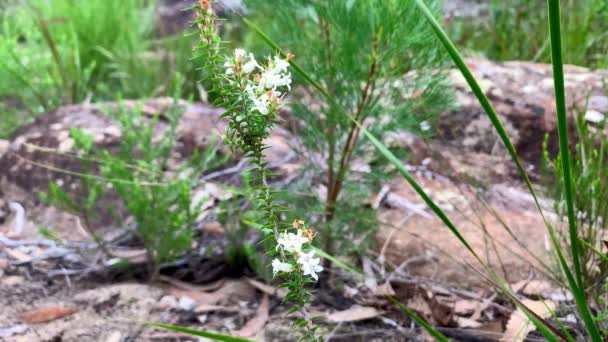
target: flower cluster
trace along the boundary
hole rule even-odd
[[[257,61],[252,53],[247,53],[244,49],[236,48],[233,55],[227,59],[224,64],[226,77],[229,82],[238,82],[240,87],[243,88],[246,98],[250,103],[250,109],[254,112],[264,115],[274,112],[280,107],[280,101],[284,95],[280,90],[284,88],[290,91],[291,81],[291,75],[288,71],[290,55],[285,59],[279,57],[269,58],[266,64],[260,65]],[[238,122],[242,127],[248,124],[244,121]]]
[[[321,272],[323,268],[320,264],[320,258],[315,257],[315,251],[311,250],[307,252],[303,250],[303,246],[308,243],[312,242],[312,234],[304,226],[304,222],[300,220],[296,220],[293,227],[297,230],[297,234],[284,232],[282,237],[277,240],[277,249],[282,248],[288,255],[293,257],[292,262],[283,262],[277,258],[272,261],[273,273],[275,276],[281,272],[287,273],[296,270],[301,271],[304,276],[310,276],[316,281],[318,277],[317,273]],[[305,231],[307,236],[302,235]]]

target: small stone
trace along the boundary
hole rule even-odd
[[[12,286],[19,285],[23,283],[25,279],[21,276],[6,276],[0,280],[1,284],[7,286]]]
[[[159,303],[161,307],[169,308],[173,308],[178,307],[178,303],[177,299],[173,296],[172,296],[166,295],[168,296],[164,296],[160,299]]]
[[[186,311],[192,311],[196,307],[196,303],[192,298],[185,296],[181,297],[180,298],[178,304],[179,308]]]
[[[604,113],[608,112],[608,97],[606,96],[592,96],[589,98],[588,107],[589,110],[593,110]]]
[[[606,119],[605,118],[604,114],[594,110],[588,110],[585,114],[585,120],[589,122],[595,123],[599,123]]]

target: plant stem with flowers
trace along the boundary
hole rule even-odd
[[[214,87],[213,91],[216,96],[215,104],[225,109],[223,116],[229,120],[225,140],[232,150],[242,151],[245,158],[250,158],[254,166],[253,172],[257,175],[255,188],[259,202],[258,208],[263,214],[260,218],[261,230],[265,235],[274,237],[277,247],[269,252],[278,254],[272,263],[274,277],[280,275],[283,279],[282,287],[287,288],[289,292],[285,299],[296,303],[289,312],[298,312],[302,315],[296,322],[296,326],[304,328],[306,332],[303,338],[312,341],[321,341],[309,311],[305,306],[310,301],[311,293],[304,288],[306,284],[316,282],[323,268],[310,245],[314,236],[306,227],[302,220],[296,220],[291,227],[283,227],[278,214],[281,210],[273,201],[274,192],[268,184],[269,173],[265,159],[264,150],[269,147],[263,142],[269,135],[279,117],[279,111],[283,104],[285,92],[290,90],[291,82],[291,75],[288,70],[290,55],[285,59],[275,56],[260,65],[254,55],[242,49],[235,49],[231,56],[226,57],[221,54],[221,40],[217,32],[216,23],[217,19],[212,11],[211,0],[199,0],[197,23],[201,40],[200,47],[206,61],[204,67],[208,80]]]

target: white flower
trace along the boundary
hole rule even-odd
[[[245,90],[248,98],[252,100],[256,97],[254,87],[250,84],[248,84]]]
[[[594,123],[598,123],[602,122],[605,118],[604,114],[594,110],[588,110],[585,114],[585,120]]]
[[[253,97],[252,100],[254,104],[253,110],[256,110],[265,115],[268,114],[269,110],[269,96],[265,93],[258,98]]]
[[[324,269],[320,264],[320,258],[314,258],[314,250],[307,253],[300,253],[297,262],[301,265],[302,269],[304,275],[309,275],[316,280],[318,280],[318,275],[316,274]]]
[[[274,59],[274,66],[272,70],[273,73],[278,74],[279,74],[286,71],[289,66],[289,65],[288,61],[282,59],[277,56],[275,56]]]
[[[254,55],[251,53],[249,53],[249,59],[243,66],[243,72],[248,74],[250,73],[257,68],[261,68],[260,67],[255,59]]]
[[[241,61],[246,54],[246,51],[244,49],[238,48],[234,50],[234,55],[237,62]]]
[[[272,262],[273,272],[273,276],[277,276],[275,275],[279,272],[288,272],[292,271],[292,267],[290,264],[281,262],[279,259],[274,259]]]
[[[420,128],[422,131],[426,131],[430,130],[431,126],[429,122],[425,120],[425,121],[420,122]]]
[[[308,238],[302,235],[302,231],[298,230],[296,234],[284,232],[282,237],[279,238],[277,242],[278,244],[277,248],[281,245],[285,251],[294,253],[292,252],[301,253],[302,245],[309,242]]]
[[[232,62],[229,60],[224,63],[224,67],[226,68],[226,74],[230,75],[234,74],[234,71]]]
[[[291,74],[289,73],[283,74],[273,73],[271,69],[271,71],[266,70],[262,75],[258,87],[259,90],[266,89],[273,90],[278,87],[287,86],[290,90],[291,78]]]

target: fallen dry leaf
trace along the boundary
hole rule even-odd
[[[64,307],[56,306],[58,307],[49,307],[36,309],[26,312],[22,314],[21,318],[24,323],[31,324],[36,324],[49,322],[55,320],[72,315],[78,311],[76,308]]]
[[[461,328],[478,328],[482,325],[480,322],[473,320],[469,318],[461,317],[456,317],[456,322],[458,327]]]
[[[336,323],[345,322],[352,322],[370,319],[377,317],[383,314],[383,312],[376,309],[376,308],[357,305],[353,305],[348,309],[341,311],[335,312],[329,315],[325,318],[330,322]]]
[[[201,304],[203,305],[198,305],[194,310],[195,313],[199,314],[209,312],[239,312],[240,310],[239,308],[226,306],[217,305]]]
[[[143,249],[133,249],[127,250],[121,249],[123,250],[113,250],[109,253],[114,257],[119,258],[125,260],[130,263],[142,263],[146,261],[146,251]]]
[[[26,263],[32,261],[33,259],[32,257],[18,250],[9,248],[5,248],[4,251],[7,255],[21,263]]]
[[[188,297],[194,299],[199,305],[204,304],[209,304],[211,305],[229,301],[250,300],[255,294],[255,288],[245,281],[241,280],[228,280],[222,282],[220,288],[212,292],[206,292],[195,290],[186,290],[175,288],[169,289],[168,293],[178,298],[183,297]]]
[[[202,285],[195,285],[176,279],[164,275],[160,275],[158,279],[162,281],[172,285],[177,288],[182,290],[195,291],[201,291],[205,292],[214,291],[222,287],[224,283],[225,279],[220,279],[213,283]]]
[[[281,299],[285,297],[287,295],[287,291],[283,288],[277,289],[274,287],[270,285],[268,285],[254,279],[248,278],[247,277],[247,282],[252,286],[262,292],[272,296],[276,296],[275,295]]]
[[[476,300],[471,300],[459,299],[461,300],[457,300],[454,304],[454,308],[453,309],[455,314],[463,316],[473,314],[478,307],[479,309],[480,303],[480,302]]]
[[[266,324],[268,320],[269,314],[269,297],[265,293],[258,308],[256,316],[247,322],[240,330],[236,331],[236,336],[247,337],[252,337],[256,335],[259,331],[263,329]]]
[[[523,342],[525,338],[531,331],[535,330],[535,326],[529,319],[522,310],[519,308],[512,313],[502,337],[499,341],[506,342]],[[545,318],[551,317],[551,311],[556,310],[556,304],[552,301],[536,301],[528,299],[525,299],[521,301],[528,309],[535,313],[540,317],[544,319]]]
[[[523,294],[527,296],[544,296],[544,294],[549,292],[553,290],[554,286],[550,282],[543,280],[532,280],[528,281],[524,280],[511,285],[511,287],[515,293],[519,293]]]

